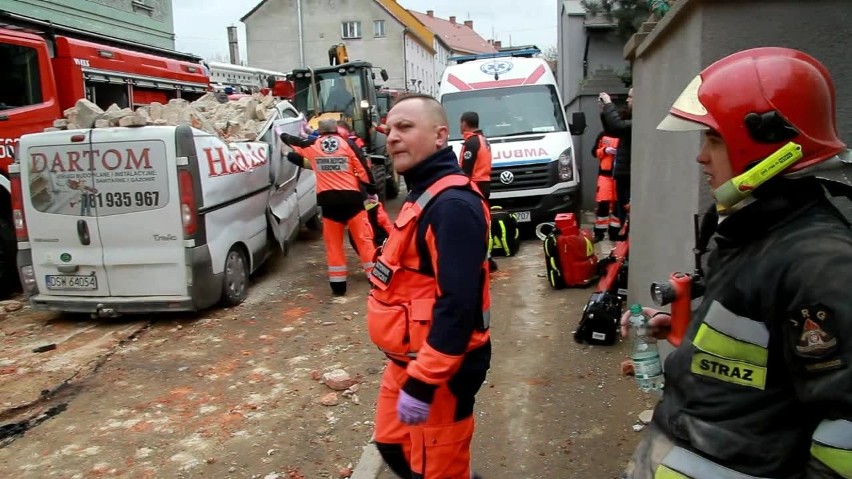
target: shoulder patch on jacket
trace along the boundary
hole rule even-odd
[[[789,341],[795,355],[802,360],[802,366],[808,373],[819,373],[839,369],[846,367],[846,361],[832,355],[838,348],[838,340],[833,331],[835,318],[833,310],[824,305],[818,303],[800,305],[791,311],[788,323],[789,331]]]
[[[790,321],[796,333],[793,337],[798,339],[795,345],[795,353],[799,356],[807,358],[822,358],[836,350],[837,346],[837,339],[830,331],[834,317],[833,311],[824,305],[818,304],[802,305],[796,309]]]

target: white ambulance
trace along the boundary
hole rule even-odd
[[[22,136],[13,175],[13,213],[18,239],[18,262],[23,288],[34,308],[110,317],[124,313],[199,310],[220,302],[234,306],[247,297],[249,277],[269,256],[275,247],[285,249],[303,223],[316,222],[315,178],[311,172],[302,173],[279,153],[277,135],[283,130],[297,135],[300,118],[278,118],[268,124],[262,137],[268,141],[226,143],[215,136],[187,126],[155,126],[59,131]]]
[[[479,115],[479,125],[489,142],[493,159],[490,203],[514,213],[520,222],[539,223],[552,220],[557,212],[579,211],[581,201],[578,165],[571,136],[582,134],[586,127],[584,114],[575,112],[570,125],[566,120],[564,106],[553,74],[545,59],[533,57],[540,52],[537,48],[518,51],[451,57],[458,63],[445,68],[437,97],[447,112],[450,124],[450,144],[458,156],[463,140],[459,127],[459,119],[464,112],[473,111]]]

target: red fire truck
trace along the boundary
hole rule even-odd
[[[41,131],[63,116],[63,112],[74,105],[78,99],[87,98],[104,109],[114,103],[121,107],[134,107],[155,102],[165,103],[174,98],[184,98],[191,101],[208,92],[209,76],[196,56],[140,46],[114,38],[97,36],[0,11],[0,104],[0,291],[18,287],[19,282],[15,259],[17,249],[12,209],[20,190],[9,182],[8,167],[14,160],[15,146],[21,135]]]

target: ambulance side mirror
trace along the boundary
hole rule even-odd
[[[572,135],[582,135],[585,131],[587,127],[585,115],[583,112],[572,112],[572,119],[569,125],[569,130]]]

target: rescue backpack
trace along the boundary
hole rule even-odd
[[[542,237],[546,264],[546,274],[548,281],[552,288],[557,289],[568,287],[584,287],[590,285],[598,270],[598,263],[590,233],[578,227],[573,213],[566,213],[556,215],[555,224],[549,227],[549,232],[543,233],[544,225],[539,225],[538,234]]]
[[[627,281],[628,271],[629,237],[622,241],[616,242],[609,255],[598,262],[600,279],[594,292],[589,299],[583,310],[580,321],[574,335],[574,340],[579,343],[587,342],[591,344],[610,345],[616,343],[618,336],[618,328],[624,303],[627,299]],[[622,234],[626,237],[629,223],[629,218],[622,230]]]
[[[513,256],[517,254],[520,244],[520,232],[517,220],[516,215],[505,211],[499,206],[493,206],[490,211],[491,223],[491,241],[490,250],[492,256]]]

